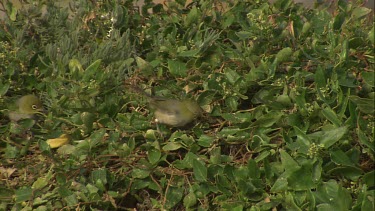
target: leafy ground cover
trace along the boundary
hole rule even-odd
[[[361,6],[360,2],[337,1],[329,5],[321,5],[314,9],[307,9],[288,0],[280,0],[271,6],[266,0],[248,1],[195,1],[185,8],[185,1],[180,0],[162,5],[147,1],[142,8],[133,7],[133,1],[72,1],[68,7],[60,7],[49,1],[35,1],[27,7],[17,8],[7,1],[0,3],[8,17],[0,21],[0,160],[0,210],[135,210],[374,210],[374,40],[373,11]],[[194,98],[207,113],[201,118],[186,128],[170,128],[160,124],[160,133],[156,129],[147,101],[127,88],[129,83],[136,83],[148,92],[177,99]],[[8,102],[19,96],[32,93],[39,95],[49,113],[41,115],[29,131],[30,121],[11,123],[4,114]],[[61,147],[51,149],[46,140],[70,141]]]

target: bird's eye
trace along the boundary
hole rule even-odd
[[[35,110],[39,107],[38,106],[34,104],[33,106],[32,104],[32,109]]]

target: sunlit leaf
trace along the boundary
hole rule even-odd
[[[172,142],[168,142],[163,148],[163,150],[168,151],[173,151],[178,149],[182,147],[183,146],[179,143]]]

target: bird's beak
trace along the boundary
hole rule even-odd
[[[48,110],[44,108],[40,108],[42,109],[39,109],[38,113],[44,115],[44,116],[48,114]]]

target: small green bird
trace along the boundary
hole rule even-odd
[[[34,114],[43,112],[44,111],[42,102],[41,102],[39,98],[34,95],[29,94],[31,95],[27,95],[23,96],[16,101],[16,106],[18,107],[14,110],[11,110],[8,114],[9,119],[12,121],[16,122],[23,119],[29,119],[34,117]]]
[[[202,114],[202,110],[200,106],[195,101],[187,100],[181,100],[183,101],[173,99],[169,99],[151,98],[150,102],[151,106],[155,108],[154,117],[155,115],[155,122],[168,125],[175,127],[181,127],[191,122]]]
[[[154,112],[155,122],[175,127],[182,127],[191,122],[198,117],[202,115],[203,111],[196,101],[185,99],[187,100],[165,99],[167,98],[155,97],[150,95],[145,92],[140,88],[136,86],[132,86],[133,90],[147,97],[149,101],[151,107],[155,110]]]

